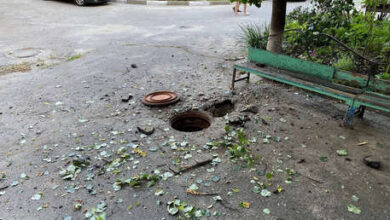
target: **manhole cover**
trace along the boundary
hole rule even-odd
[[[188,112],[182,113],[175,116],[170,119],[170,124],[172,128],[179,131],[188,132],[194,132],[203,130],[211,126],[212,119],[207,113],[195,111],[190,111]]]
[[[180,97],[176,93],[168,91],[157,91],[159,92],[154,92],[149,94],[142,99],[142,101],[145,105],[154,106],[162,106],[172,104],[178,101],[179,101]]]
[[[17,58],[27,58],[36,56],[41,53],[41,51],[37,49],[29,48],[24,48],[22,49],[18,49],[12,52],[12,55]]]

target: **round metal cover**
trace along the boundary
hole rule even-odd
[[[12,52],[12,55],[17,58],[27,58],[36,56],[41,53],[41,51],[37,49],[31,48],[24,48],[22,49],[18,49]]]
[[[178,101],[179,101],[180,97],[176,93],[168,91],[156,91],[158,92],[154,92],[147,95],[142,99],[142,101],[145,105],[154,106],[162,106],[172,104]]]

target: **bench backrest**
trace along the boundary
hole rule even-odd
[[[280,54],[276,54],[265,50],[261,50],[252,48],[249,48],[248,58],[252,62],[259,63],[263,64],[277,68],[294,72],[301,73],[309,77],[313,77],[317,78],[331,82],[334,74],[335,70],[332,66],[323,65],[304,60],[291,57]]]

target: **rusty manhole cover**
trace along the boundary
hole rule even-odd
[[[163,106],[172,104],[177,102],[181,98],[176,93],[168,91],[157,91],[159,92],[154,92],[147,95],[142,99],[142,101],[145,105],[154,106]]]
[[[189,111],[173,116],[170,120],[170,124],[172,128],[179,131],[188,132],[193,132],[200,131],[206,129],[211,126],[212,119],[207,113],[198,111]]]

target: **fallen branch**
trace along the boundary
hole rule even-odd
[[[321,184],[325,183],[323,181],[315,179],[309,176],[306,176],[302,174],[299,174],[302,176],[317,183]]]
[[[232,211],[238,211],[238,209],[234,208],[231,207],[226,204],[224,203],[226,202],[220,201],[219,200],[220,203],[223,207]]]
[[[204,193],[189,189],[186,190],[187,194],[189,194],[199,196],[215,196],[220,194],[217,193]]]
[[[236,61],[245,59],[245,57],[237,57],[233,58],[225,58],[225,61]]]
[[[263,171],[262,170],[262,175],[259,176],[265,176],[266,174],[266,170],[267,172],[268,167],[267,163],[265,163],[265,167]]]
[[[207,160],[199,162],[198,162],[195,164],[187,167],[183,167],[185,168],[179,171],[177,171],[173,169],[170,166],[169,169],[173,172],[174,172],[175,175],[179,175],[179,174],[187,172],[191,170],[208,164],[212,162],[212,159],[207,159]]]
[[[170,172],[171,171],[176,175],[180,174],[180,172],[178,172],[170,167],[169,168]]]
[[[7,186],[0,187],[0,190],[3,190],[8,188],[9,186],[10,185],[5,185]]]

